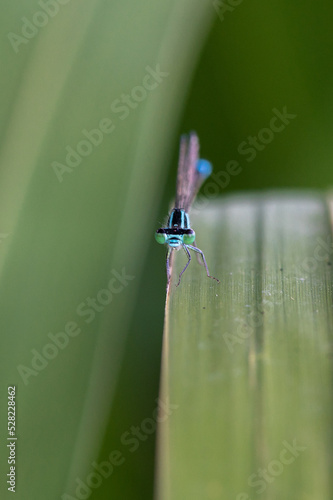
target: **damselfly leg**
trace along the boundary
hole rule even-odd
[[[201,256],[206,270],[207,276],[215,280],[219,283],[220,283],[220,280],[210,275],[209,272],[206,260],[203,252],[198,248],[191,245],[187,245],[187,247],[200,254]]]

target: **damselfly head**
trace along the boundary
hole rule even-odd
[[[162,228],[158,229],[155,233],[155,238],[158,243],[162,244],[166,244],[173,248],[176,248],[185,245],[191,245],[195,240],[195,231],[190,228],[186,229],[175,227],[171,227],[173,228],[167,227],[169,228]]]

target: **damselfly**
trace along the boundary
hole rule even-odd
[[[155,234],[155,238],[157,242],[168,246],[166,261],[167,279],[169,284],[171,276],[170,261],[173,250],[183,248],[188,259],[187,263],[179,275],[179,279],[176,287],[180,284],[181,278],[190,263],[191,259],[190,249],[200,254],[208,277],[213,279],[219,282],[219,280],[210,275],[204,254],[196,245],[195,240],[196,236],[194,231],[191,227],[188,213],[197,193],[205,179],[212,173],[212,166],[207,160],[199,159],[199,142],[197,134],[193,131],[190,134],[181,136],[176,191],[175,205],[168,218],[167,227],[158,229]]]

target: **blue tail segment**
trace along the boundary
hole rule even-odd
[[[203,159],[199,159],[197,162],[197,172],[204,178],[206,178],[210,176],[212,172],[212,167],[211,163],[207,160]]]

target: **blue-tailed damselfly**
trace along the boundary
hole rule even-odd
[[[179,279],[176,287],[180,284],[181,278],[190,263],[191,259],[190,249],[200,254],[208,277],[213,279],[219,282],[219,280],[210,275],[204,253],[200,249],[195,246],[195,232],[190,226],[190,221],[188,213],[197,193],[205,179],[212,173],[212,167],[209,161],[203,159],[199,159],[199,142],[197,134],[194,131],[189,134],[181,136],[176,190],[175,206],[170,213],[166,227],[158,229],[155,234],[155,238],[158,243],[168,245],[166,260],[167,278],[168,285],[171,277],[170,261],[173,250],[183,248],[188,259],[187,263],[179,275]]]

